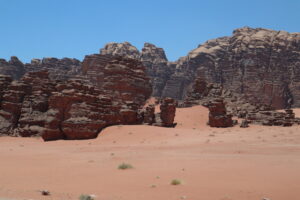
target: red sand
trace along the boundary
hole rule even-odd
[[[14,199],[57,200],[78,199],[79,194],[96,194],[96,200],[178,200],[182,199],[201,200],[260,200],[265,197],[273,200],[300,199],[300,126],[286,127],[270,127],[254,126],[244,129],[237,127],[222,129],[206,127],[208,113],[206,109],[200,106],[190,108],[178,109],[176,119],[178,125],[175,129],[146,126],[116,126],[107,128],[95,140],[43,142],[40,138],[22,138],[0,137],[0,198]],[[130,163],[135,168],[126,170],[117,170],[117,166],[123,162]],[[175,186],[170,185],[171,179],[180,179],[183,184]],[[51,196],[41,196],[38,190],[47,190],[51,191]],[[300,115],[300,109],[296,114]]]

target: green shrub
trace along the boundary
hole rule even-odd
[[[119,169],[126,170],[124,169],[129,169],[133,168],[133,166],[129,164],[125,163],[123,163],[119,165],[118,168]]]
[[[181,183],[182,182],[178,179],[174,179],[171,181],[171,185],[180,185]]]
[[[95,199],[91,196],[86,194],[81,194],[79,198],[79,200],[93,200]]]

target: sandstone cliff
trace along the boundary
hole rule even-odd
[[[87,77],[79,77],[62,81],[50,79],[47,71],[30,72],[25,75],[18,81],[14,81],[8,76],[0,75],[0,134],[21,136],[25,137],[32,136],[41,136],[44,140],[67,139],[84,139],[95,138],[103,128],[111,125],[122,124],[141,124],[144,120],[141,111],[146,101],[151,96],[152,88],[149,80],[146,76],[144,66],[137,60],[115,56],[107,56],[97,54],[86,57],[83,63],[83,70]],[[96,79],[90,78],[90,74],[96,74]],[[90,84],[90,80],[96,81],[94,85]]]
[[[220,84],[225,88],[244,95],[253,103],[260,102],[278,108],[286,108],[292,105],[296,107],[300,106],[300,33],[290,33],[259,28],[255,29],[244,27],[234,31],[232,36],[220,38],[208,41],[192,51],[185,57],[179,60],[176,67],[176,71],[167,83],[163,93],[179,99],[183,99],[191,83],[199,76],[204,77],[207,82]]]

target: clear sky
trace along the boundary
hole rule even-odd
[[[207,40],[218,37],[231,35],[233,29],[245,26],[256,27],[263,27],[278,30],[285,30],[291,32],[300,32],[300,0],[179,0],[0,0],[0,58],[8,59],[13,55],[17,56],[24,62],[29,62],[32,58],[53,57],[69,57],[83,59],[85,55],[96,53],[108,42],[122,42],[127,41],[141,49],[145,41],[164,48],[170,61],[185,55],[191,50]]]

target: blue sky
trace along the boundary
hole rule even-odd
[[[0,0],[0,58],[8,59],[13,55],[17,56],[24,62],[29,62],[32,58],[53,57],[69,57],[83,59],[85,55],[96,53],[108,42],[121,42],[128,41],[140,49],[146,41],[164,48],[170,61],[185,55],[191,50],[207,40],[218,37],[231,35],[233,29],[245,26],[256,27],[263,27],[278,30],[285,30],[291,32],[300,32],[300,0],[208,0],[204,1],[200,0]]]

